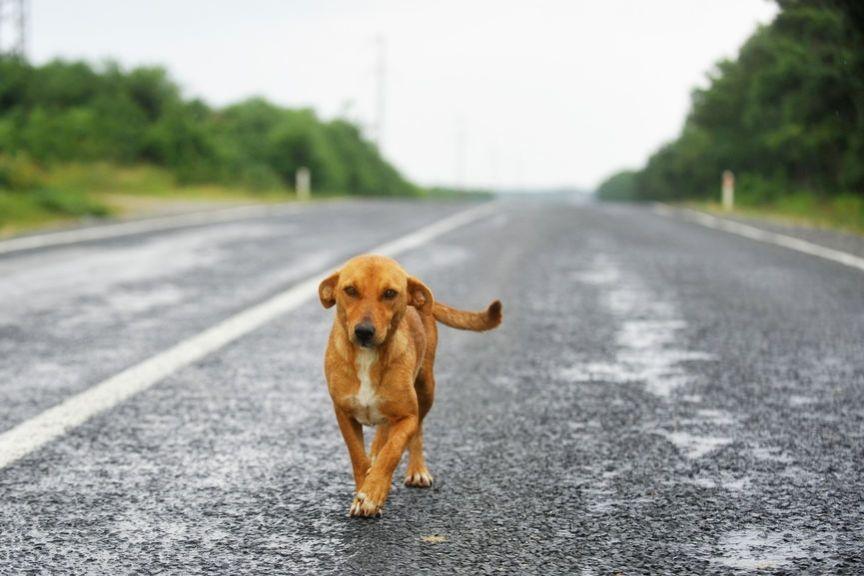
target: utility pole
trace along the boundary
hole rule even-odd
[[[375,69],[376,81],[376,101],[375,134],[375,140],[379,150],[383,155],[384,137],[384,131],[386,111],[386,77],[387,73],[386,62],[386,39],[383,34],[379,34],[376,38],[376,65]]]
[[[23,59],[26,55],[27,39],[27,23],[28,11],[27,0],[0,0],[0,56],[5,55],[16,56]],[[5,40],[7,31],[9,35],[9,41]]]

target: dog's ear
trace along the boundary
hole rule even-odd
[[[320,302],[325,309],[331,308],[336,302],[336,288],[339,278],[339,272],[337,271],[328,277],[320,283],[318,290]]]
[[[412,276],[408,278],[407,286],[408,290],[408,303],[416,308],[421,312],[427,314],[431,313],[434,305],[434,299],[431,291],[424,283]]]

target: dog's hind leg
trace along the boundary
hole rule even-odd
[[[408,447],[409,453],[409,459],[405,481],[405,486],[423,488],[431,486],[433,479],[426,465],[423,453],[423,443],[422,422],[416,433],[409,443]]]
[[[423,420],[431,408],[434,400],[435,386],[435,379],[433,369],[434,349],[424,358],[424,367],[415,382],[415,390],[417,394],[419,413],[419,425],[416,433],[408,444],[409,458],[405,481],[405,486],[423,488],[431,486],[433,479],[426,465],[423,450]]]

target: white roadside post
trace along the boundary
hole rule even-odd
[[[309,200],[311,196],[311,174],[309,169],[305,167],[302,167],[297,170],[295,177],[295,189],[298,200]]]
[[[734,207],[734,198],[735,178],[734,173],[730,170],[725,170],[722,175],[722,206],[725,211],[732,211]]]

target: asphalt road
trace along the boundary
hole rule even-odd
[[[714,230],[643,208],[557,201],[501,201],[487,215],[400,254],[400,261],[448,304],[477,309],[495,297],[504,301],[505,325],[487,335],[441,329],[437,399],[425,427],[426,454],[437,485],[429,491],[394,487],[381,520],[348,519],[354,482],[322,377],[323,352],[332,315],[312,299],[0,469],[0,574],[485,574],[489,573],[584,574],[864,574],[864,272],[810,255]],[[0,254],[0,435],[63,401],[353,255],[469,208],[460,203],[350,202],[305,207],[298,212]]]

